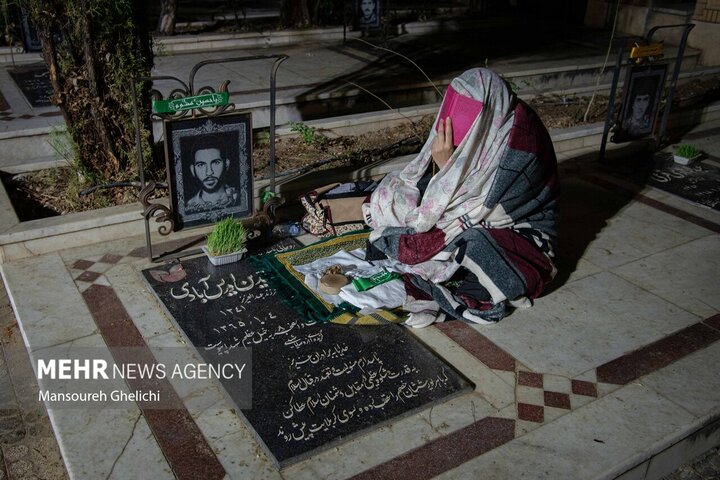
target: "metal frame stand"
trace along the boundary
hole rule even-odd
[[[650,29],[646,35],[645,40],[647,44],[651,44],[654,33],[658,30],[668,28],[674,28],[683,27],[684,31],[678,49],[678,54],[676,58],[674,67],[673,74],[663,110],[660,128],[659,132],[655,136],[656,143],[659,145],[667,141],[667,137],[666,133],[668,120],[673,98],[683,59],[688,36],[695,24],[678,24],[672,25],[657,26]],[[624,50],[627,42],[624,40],[619,48],[608,103],[608,110],[603,132],[598,161],[603,162],[606,149],[608,135],[610,131],[615,125],[614,117],[615,109],[615,99],[620,72],[622,67]]]
[[[608,100],[608,107],[599,154],[599,161],[603,162],[606,149],[607,139],[610,130],[614,125],[613,121],[615,106],[615,99],[619,77],[622,65],[622,59],[625,48],[626,42],[627,41],[623,40],[618,50],[611,88]]]
[[[657,139],[662,143],[667,141],[666,129],[673,98],[683,59],[688,36],[691,30],[694,28],[695,24],[678,24],[676,25],[657,26],[650,29],[646,37],[646,42],[651,43],[653,34],[658,30],[665,28],[676,28],[683,27],[684,29],[680,44],[678,48],[678,55],[675,63],[670,86],[666,100],[661,123],[660,132]]]
[[[157,232],[165,236],[175,230],[171,207],[158,203],[151,203],[151,198],[157,187],[156,183],[152,181],[146,182],[145,177],[136,86],[136,82],[167,80],[176,82],[182,87],[171,90],[167,99],[177,99],[212,93],[227,92],[230,81],[226,80],[220,84],[217,90],[209,86],[203,86],[196,90],[194,85],[197,72],[205,65],[258,60],[274,59],[270,76],[270,123],[269,127],[270,139],[270,183],[269,190],[272,196],[264,203],[262,212],[256,211],[253,216],[242,220],[250,229],[260,229],[274,224],[274,210],[284,202],[275,193],[275,154],[276,74],[281,63],[289,57],[285,55],[258,55],[208,60],[197,63],[192,69],[187,84],[175,76],[146,76],[131,80],[133,110],[140,185],[138,196],[143,208],[148,259],[153,262],[171,257],[164,254],[154,258],[149,222],[152,217],[160,224]],[[235,110],[235,103],[207,108],[197,108],[165,114],[151,113],[152,118],[169,119],[213,117]],[[153,100],[162,100],[163,96],[158,90],[151,90]]]

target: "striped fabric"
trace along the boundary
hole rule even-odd
[[[435,300],[442,311],[455,318],[480,323],[497,322],[515,307],[526,307],[543,292],[546,283],[552,279],[556,271],[552,261],[556,234],[557,162],[549,134],[536,114],[505,87],[501,91],[495,74],[484,69],[476,69],[461,76],[471,78],[480,77],[466,93],[485,100],[486,105],[493,106],[483,86],[492,84],[494,94],[504,97],[495,108],[486,108],[480,116],[489,115],[484,121],[477,121],[466,139],[439,173],[456,173],[455,185],[451,186],[447,177],[433,178],[425,192],[412,193],[417,175],[400,173],[378,187],[371,200],[378,206],[370,211],[374,231],[369,238],[375,247],[390,257],[414,266],[414,274],[406,276],[406,289],[411,299]],[[422,170],[425,161],[422,154],[405,169],[413,172]],[[439,220],[429,228],[418,220],[426,212]],[[439,205],[448,205],[444,212],[436,212]]]

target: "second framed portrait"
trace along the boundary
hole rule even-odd
[[[355,0],[356,4],[356,28],[362,29],[379,28],[381,25],[380,16],[380,9],[381,5],[380,0]]]
[[[195,118],[166,121],[164,125],[168,179],[175,230],[212,224],[223,218],[230,216],[242,219],[253,215],[252,129],[251,116],[248,112],[214,117]]]
[[[649,135],[653,132],[659,108],[661,97],[663,91],[667,69],[667,64],[657,64],[646,66],[634,66],[629,70],[625,83],[625,92],[623,96],[622,107],[620,114],[620,134],[623,139],[634,139]]]

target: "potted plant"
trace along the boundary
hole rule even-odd
[[[679,164],[686,165],[690,165],[695,161],[702,155],[702,151],[701,151],[692,145],[688,144],[680,144],[677,148],[673,156],[674,161]]]
[[[207,237],[207,245],[201,248],[206,254],[213,265],[223,265],[237,261],[241,259],[246,251],[247,232],[242,222],[232,217],[227,217],[218,222]]]

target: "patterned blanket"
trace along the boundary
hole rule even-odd
[[[374,230],[370,238],[374,247],[388,256],[414,266],[414,274],[406,276],[406,290],[411,299],[436,301],[438,311],[457,318],[479,323],[495,322],[506,316],[513,307],[526,307],[543,292],[545,284],[556,274],[553,264],[556,216],[555,210],[558,191],[555,154],[549,134],[536,114],[513,94],[500,77],[485,69],[475,69],[462,75],[455,89],[484,102],[483,111],[466,137],[445,166],[433,177],[425,191],[421,192],[416,186],[431,160],[429,153],[432,135],[418,157],[402,172],[386,177],[373,195],[366,216]]]

